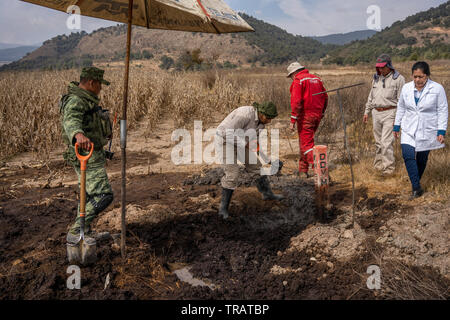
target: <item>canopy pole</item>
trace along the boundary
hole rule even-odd
[[[132,25],[133,5],[133,0],[129,0],[128,13],[127,43],[126,51],[125,70],[124,80],[123,101],[123,105],[121,125],[121,155],[122,167],[121,174],[122,178],[121,185],[121,253],[122,259],[126,259],[126,140],[127,134],[126,130],[127,126],[127,111],[128,97],[129,75],[130,54],[131,40]]]

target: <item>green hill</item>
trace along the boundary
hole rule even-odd
[[[247,64],[270,65],[286,64],[295,60],[313,62],[335,63],[341,65],[372,62],[380,53],[388,53],[395,59],[405,60],[450,58],[450,0],[439,7],[418,13],[394,24],[366,40],[357,40],[343,46],[332,44],[324,44],[312,38],[293,35],[278,27],[243,13],[240,14],[255,30],[256,32],[218,35],[189,32],[158,30],[149,30],[139,27],[133,28],[131,60],[154,59],[154,63],[165,69],[183,70],[183,66],[190,65],[195,60],[192,70],[201,70],[215,66],[222,68],[233,68]],[[84,32],[58,36],[44,42],[42,46],[17,61],[0,67],[0,71],[9,70],[40,69],[65,69],[91,65],[96,62],[122,61],[125,55],[126,25],[119,24],[108,28],[101,28],[89,34]],[[348,34],[331,36],[342,41],[363,35],[357,32]]]
[[[334,45],[325,45],[318,41],[311,38],[293,35],[278,27],[257,19],[244,13],[240,13],[243,19],[247,21],[256,31],[253,33],[244,33],[239,35],[247,40],[250,44],[258,47],[262,49],[263,53],[254,57],[253,62],[259,61],[265,64],[278,64],[287,63],[298,58],[300,60],[317,61],[325,56],[328,52],[337,47]]]
[[[82,38],[88,34],[84,31],[80,33],[73,33],[68,36],[64,35],[60,35],[44,42],[42,46],[33,51],[31,50],[21,59],[0,67],[0,71],[5,70],[21,70],[42,69],[52,67],[57,67],[62,68],[67,67],[71,67],[75,64],[83,66],[88,66],[92,65],[92,59],[90,59],[89,55],[77,56],[73,55],[73,51],[77,46]]]
[[[450,0],[440,6],[411,16],[402,21],[395,22],[392,26],[385,29],[366,40],[362,41],[355,41],[350,44],[336,49],[330,52],[324,63],[335,63],[343,65],[372,62],[376,57],[382,53],[390,54],[394,58],[405,61],[410,60],[425,59],[429,60],[438,59],[450,59]]]
[[[353,41],[360,40],[365,40],[377,33],[377,31],[371,30],[363,30],[359,31],[356,31],[347,33],[331,34],[330,35],[313,37],[312,38],[319,41],[324,44],[328,44],[343,45],[350,43]]]
[[[20,46],[18,47],[12,48],[0,49],[0,61],[13,61],[21,59],[22,57],[36,49],[37,49],[37,47],[31,46]]]
[[[293,35],[280,28],[242,13],[243,18],[256,29],[253,33],[224,34],[220,35],[160,30],[149,30],[139,27],[133,28],[132,47],[132,58],[138,60],[148,57],[158,61],[162,59],[180,62],[186,57],[186,53],[200,52],[201,60],[210,65],[227,66],[235,67],[245,63],[272,64],[285,64],[298,58],[304,61],[318,61],[325,56],[327,52],[337,47],[332,45],[324,45],[318,41],[309,38]],[[44,42],[42,46],[19,61],[0,67],[0,71],[5,70],[36,69],[62,69],[90,65],[98,60],[104,62],[122,60],[125,54],[125,47],[126,25],[120,25],[100,29],[88,34],[84,32],[58,36]]]
[[[22,46],[24,46],[19,44],[4,43],[0,43],[0,50],[5,49],[16,48]]]

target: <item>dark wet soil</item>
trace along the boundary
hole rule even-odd
[[[175,214],[156,223],[128,225],[127,244],[127,258],[124,262],[112,239],[98,243],[98,262],[93,266],[81,268],[81,290],[70,290],[66,288],[67,270],[65,239],[67,227],[75,218],[77,205],[77,187],[31,188],[12,187],[16,181],[42,173],[45,169],[28,168],[18,171],[16,178],[12,175],[0,177],[0,299],[370,299],[379,298],[366,288],[364,274],[373,257],[368,253],[345,263],[334,261],[331,256],[326,259],[336,266],[331,274],[326,265],[310,261],[311,254],[297,251],[282,255],[278,254],[289,247],[290,240],[309,226],[317,223],[313,182],[286,176],[271,177],[274,192],[285,194],[286,199],[279,203],[272,201],[262,201],[259,192],[242,176],[241,187],[235,192],[230,208],[231,219],[224,221],[218,217],[217,210],[220,199],[220,189],[218,185],[221,175],[220,169],[215,169],[198,176],[179,173],[152,174],[130,177],[127,184],[127,202],[143,207],[153,204],[161,204],[169,207]],[[176,264],[189,265],[194,276],[214,284],[215,290],[205,287],[194,287],[181,281],[171,272]],[[112,179],[115,200],[108,210],[120,207],[120,179]],[[276,275],[269,271],[275,265],[285,268],[302,268],[301,272]],[[150,155],[138,154],[130,157],[130,163],[137,162]],[[209,201],[196,201],[192,199],[207,194]],[[59,163],[50,170],[67,170]],[[111,279],[110,285],[104,290],[107,274]]]

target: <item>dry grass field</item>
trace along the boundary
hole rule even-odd
[[[212,71],[192,73],[172,74],[161,71],[155,72],[153,68],[139,67],[135,66],[131,70],[128,121],[131,131],[139,123],[145,123],[147,135],[164,119],[173,118],[177,128],[184,126],[192,127],[194,120],[202,120],[207,126],[237,107],[251,104],[255,101],[271,100],[276,103],[287,125],[289,114],[289,92],[290,80],[285,77],[283,68],[270,68],[248,69],[233,71]],[[61,139],[58,100],[65,91],[69,81],[78,80],[78,70],[52,71],[0,73],[0,125],[2,132],[0,139],[0,160],[7,161],[12,156],[22,152],[31,151],[37,158],[45,160],[53,149],[61,147]],[[370,87],[371,77],[373,70],[372,66],[338,68],[319,65],[311,65],[309,70],[321,76],[327,89],[331,89],[361,82],[365,85],[343,91],[342,95],[353,160],[356,170],[357,182],[367,182],[377,177],[371,166],[374,150],[371,122],[366,127],[361,121]],[[336,95],[331,94],[329,107],[316,136],[317,142],[337,146],[334,158],[338,163],[345,165],[338,168],[335,174],[345,181],[350,182],[345,151],[342,147],[343,142],[342,125]],[[432,152],[430,162],[424,181],[430,191],[435,192],[441,200],[448,198],[449,190],[450,158],[449,147],[442,150]],[[106,75],[113,85],[104,89],[101,95],[101,103],[104,108],[108,109],[120,119],[122,99],[122,67],[117,66],[107,68]],[[399,144],[397,141],[396,151],[399,167],[394,176],[384,181],[382,188],[392,187],[392,191],[399,191],[408,181],[402,162]],[[450,82],[449,61],[431,62],[432,78],[443,85],[449,94]],[[410,62],[397,65],[398,70],[410,81]],[[118,137],[118,125],[115,130]]]
[[[128,121],[129,126],[127,196],[127,260],[123,261],[116,240],[99,243],[97,265],[83,269],[85,281],[83,291],[71,292],[65,288],[66,266],[65,236],[67,227],[76,216],[78,185],[73,169],[63,164],[60,120],[58,101],[70,81],[77,80],[80,70],[0,73],[0,271],[0,299],[347,299],[449,299],[448,229],[450,158],[449,147],[432,152],[423,180],[425,196],[409,202],[410,184],[402,159],[399,140],[395,146],[397,169],[391,177],[378,176],[372,165],[375,150],[371,122],[364,126],[362,119],[373,73],[373,66],[339,68],[319,65],[310,66],[311,71],[321,76],[328,90],[361,82],[365,85],[343,91],[342,96],[355,177],[356,223],[352,229],[352,184],[337,96],[331,93],[329,106],[316,136],[316,144],[328,144],[331,179],[330,200],[333,208],[328,222],[318,221],[314,215],[314,183],[296,178],[298,138],[284,130],[289,124],[289,81],[283,68],[267,68],[174,74],[133,63],[131,70]],[[273,188],[288,197],[282,203],[262,202],[256,188],[244,185],[237,190],[231,204],[231,221],[218,220],[217,211],[220,200],[220,175],[214,167],[193,165],[177,166],[171,163],[171,132],[176,128],[192,129],[194,120],[202,120],[204,129],[215,126],[233,108],[271,99],[278,105],[280,116],[271,125],[280,129],[280,157],[285,163],[281,177],[273,177]],[[114,203],[94,222],[94,230],[118,233],[120,224],[120,160],[119,143],[117,137],[112,148],[118,155],[106,165],[115,196]],[[100,105],[121,117],[123,67],[115,64],[106,68],[105,78],[113,83],[102,91]],[[188,265],[195,277],[220,285],[218,290],[193,287],[173,274]],[[450,96],[449,61],[436,61],[431,64],[433,80],[443,84]],[[366,288],[367,266],[376,264],[382,268],[382,290],[374,292]],[[411,64],[397,66],[409,82]],[[104,289],[106,277],[111,277],[110,289]],[[119,127],[115,126],[115,137],[119,136]]]

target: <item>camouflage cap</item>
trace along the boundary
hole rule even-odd
[[[272,119],[278,116],[277,108],[275,104],[272,102],[264,102],[260,104],[256,102],[254,102],[253,105],[257,110],[259,112],[266,116],[267,118]]]
[[[83,68],[81,73],[80,78],[82,78],[100,81],[101,83],[106,85],[110,85],[110,82],[109,82],[104,79],[103,80],[104,70],[94,67],[86,67],[84,68]]]
[[[381,67],[381,68],[386,66],[392,69],[394,69],[392,63],[392,61],[389,55],[385,54],[382,54],[377,58],[376,67]]]

